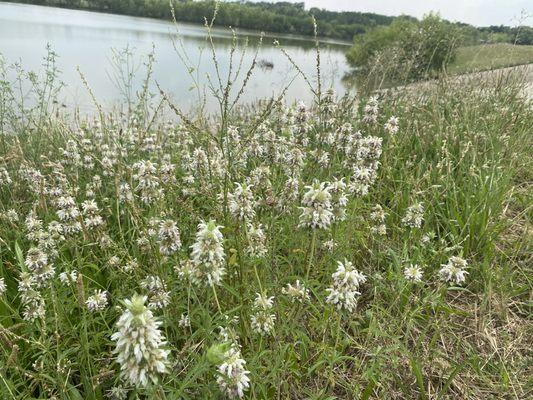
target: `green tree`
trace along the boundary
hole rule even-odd
[[[377,27],[362,36],[355,37],[353,46],[347,54],[347,61],[360,72],[386,74],[388,79],[396,80],[401,79],[412,80],[420,78],[441,70],[455,58],[458,45],[461,39],[461,30],[455,25],[441,19],[438,15],[429,14],[420,22],[407,18],[397,18],[390,25]]]

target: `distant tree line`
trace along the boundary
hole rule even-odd
[[[416,22],[415,18],[407,16],[392,17],[372,13],[354,12],[335,12],[317,8],[305,9],[304,3],[276,2],[227,1],[221,2],[217,18],[217,25],[279,33],[313,35],[312,15],[319,21],[319,36],[329,38],[350,41],[356,36],[362,35],[380,26],[387,26],[398,20]],[[204,18],[212,16],[216,2],[212,0],[195,1],[191,0],[10,0],[16,2],[88,10],[164,19],[171,19],[170,2],[175,10],[176,20],[203,24]],[[519,27],[495,26],[479,28],[463,23],[453,23],[461,32],[465,44],[504,42],[520,44],[533,44],[533,28],[524,26]]]

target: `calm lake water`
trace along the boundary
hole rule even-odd
[[[214,98],[209,92],[207,74],[216,82],[216,75],[204,28],[200,25],[178,23],[178,33],[175,26],[168,22],[150,19],[9,3],[0,3],[0,51],[9,63],[20,62],[26,70],[39,71],[46,52],[46,44],[50,44],[59,57],[58,62],[63,82],[67,85],[62,94],[62,101],[69,107],[79,107],[81,111],[91,111],[93,106],[76,70],[76,66],[80,67],[100,103],[107,107],[118,106],[121,101],[121,91],[114,78],[115,74],[111,63],[112,49],[133,49],[137,62],[155,46],[155,64],[153,77],[181,108],[188,110],[198,103],[198,90],[190,90],[194,82],[174,48],[174,42],[196,68],[194,74],[205,91],[208,109],[213,110],[215,106]],[[287,59],[272,43],[275,37],[269,36],[264,39],[258,58],[273,63],[273,69],[256,68],[241,102],[248,103],[263,98],[279,95],[284,87],[294,79],[285,96],[286,101],[291,102],[296,100],[311,101],[311,94],[304,80]],[[321,53],[323,83],[325,87],[333,87],[338,94],[344,94],[347,90],[340,80],[348,69],[344,56],[347,46],[339,43],[323,43]],[[314,43],[308,39],[278,36],[279,42],[314,85],[316,78]],[[213,34],[221,74],[226,80],[229,64],[229,55],[232,41],[230,30],[216,29]],[[243,76],[251,63],[258,41],[258,33],[239,31],[239,50],[244,48],[245,38],[249,38],[250,45],[243,59]],[[133,81],[134,87],[140,90],[142,79],[142,66]],[[238,62],[241,56],[239,51],[234,56]],[[238,92],[238,83],[234,90]]]

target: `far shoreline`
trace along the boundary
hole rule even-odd
[[[174,26],[174,22],[166,19],[133,15],[124,13],[116,13],[98,10],[92,10],[64,5],[58,5],[52,6],[44,4],[36,4],[16,2],[4,1],[0,0],[0,4],[7,4],[12,6],[66,10],[76,11],[82,13],[97,14],[132,18],[159,22]],[[315,41],[313,36],[267,31],[257,31],[244,28],[234,27],[236,34],[242,36],[252,35],[250,36],[260,37],[263,32],[265,37],[275,39],[287,39],[304,42]],[[318,36],[320,43],[339,46],[352,46],[352,42]],[[177,20],[178,28],[181,24],[195,27],[204,27],[204,24]],[[230,27],[214,25],[214,28],[231,34]]]

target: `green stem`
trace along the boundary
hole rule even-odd
[[[217,295],[216,290],[214,285],[211,285],[212,290],[214,295],[215,300],[219,313],[223,314],[222,313],[221,309]]]
[[[315,228],[313,231],[310,253],[308,264],[306,275],[306,281],[310,280],[309,279],[311,269],[313,261],[315,249],[316,241],[317,231]]]
[[[257,280],[261,295],[262,294],[263,294],[262,286],[261,284],[261,280],[260,280],[257,268],[255,261],[253,264],[253,268],[254,270],[255,276]]]
[[[341,313],[339,312],[337,312],[337,330],[336,335],[335,344],[334,348],[336,349],[339,341],[341,326]]]

